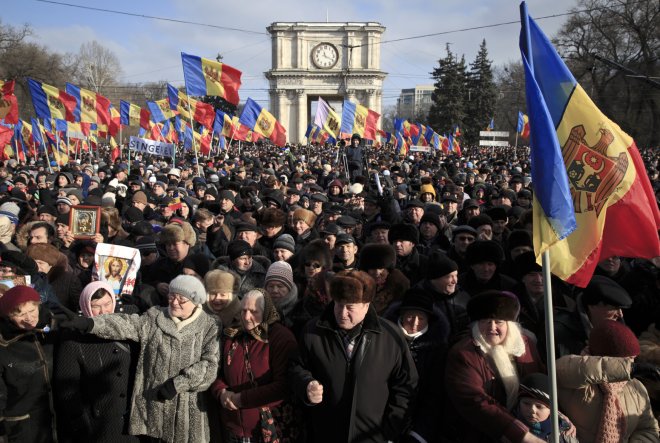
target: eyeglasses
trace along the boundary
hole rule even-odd
[[[317,269],[322,267],[323,266],[319,263],[313,262],[308,262],[303,265],[306,267],[312,267],[313,269]]]
[[[186,298],[180,295],[174,294],[169,294],[168,297],[168,301],[171,302],[175,301],[176,300],[179,305],[183,305],[189,302],[190,301]]]

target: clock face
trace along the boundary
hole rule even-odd
[[[321,43],[312,50],[312,60],[315,66],[322,69],[329,69],[335,66],[338,60],[338,52],[334,45],[327,43]]]

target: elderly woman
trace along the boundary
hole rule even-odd
[[[138,346],[135,342],[107,340],[91,336],[72,335],[61,343],[55,358],[54,375],[55,394],[58,413],[59,442],[85,441],[106,442],[137,442],[138,438],[128,435],[128,411],[130,407],[130,396],[135,374],[134,363],[137,359]],[[91,318],[114,313],[116,304],[112,286],[106,282],[98,281],[89,284],[84,288],[80,296],[80,309],[85,317]]]
[[[235,272],[226,270],[217,269],[208,272],[204,278],[204,282],[209,301],[204,305],[204,309],[210,314],[218,317],[222,326],[230,325],[232,321],[240,313],[240,301],[238,297],[240,278]]]
[[[617,321],[607,320],[593,328],[589,336],[588,349],[583,355],[567,355],[557,360],[557,375],[559,403],[561,408],[573,422],[577,429],[577,437],[581,443],[649,442],[658,442],[658,424],[652,413],[649,396],[643,384],[631,375],[633,363],[640,352],[639,341],[628,327]]]
[[[279,316],[269,296],[258,289],[247,292],[241,302],[240,322],[224,330],[222,369],[218,378],[212,386],[212,392],[222,408],[221,413],[221,420],[227,442],[262,442],[265,430],[261,424],[261,415],[266,407],[272,414],[272,409],[281,404],[288,394],[287,369],[289,356],[296,350],[297,346],[295,339],[290,331],[279,323]]]
[[[510,412],[517,402],[520,379],[530,373],[545,372],[541,360],[536,350],[517,322],[520,306],[516,296],[510,292],[492,290],[476,295],[468,303],[468,312],[471,322],[471,334],[454,345],[448,354],[445,381],[447,394],[458,417],[447,417],[446,426],[456,426],[456,430],[448,429],[444,431],[460,433],[462,442],[500,441],[506,439],[513,443],[535,443],[543,441],[531,433],[528,428]]]
[[[202,305],[207,301],[206,289],[197,278],[181,274],[169,283],[168,308],[152,307],[143,316],[120,314],[105,315],[93,318],[80,317],[61,325],[96,335],[101,338],[116,340],[131,340],[139,343],[140,349],[132,397],[129,424],[129,434],[145,436],[169,442],[205,442],[209,440],[209,430],[204,393],[216,378],[219,358],[218,329],[216,321],[203,311]]]
[[[56,441],[55,430],[52,426],[54,418],[51,378],[53,347],[51,334],[46,333],[49,329],[50,313],[46,307],[41,305],[39,293],[27,286],[15,286],[4,293],[0,299],[0,441],[14,443],[46,443]]]
[[[265,279],[264,289],[272,300],[284,325],[291,328],[293,324],[293,320],[291,314],[298,301],[298,292],[293,277],[293,272],[290,264],[284,261],[278,261],[270,265],[268,269]]]

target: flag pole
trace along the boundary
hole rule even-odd
[[[59,153],[60,149],[60,142],[59,133],[55,127],[55,132],[54,130],[56,141],[56,148],[58,152],[58,155],[56,159],[57,165],[58,167],[58,171],[61,171],[61,154]],[[67,155],[68,157],[68,152]]]
[[[555,443],[559,443],[558,397],[556,373],[553,309],[550,256],[548,248],[542,253],[542,266],[544,289],[544,301],[545,315],[547,367],[550,392],[551,407],[552,441]],[[529,31],[529,17],[526,2],[522,1],[520,5],[520,9],[521,25],[523,34],[521,40],[521,46],[525,48],[525,56],[529,64],[530,69],[534,72],[533,59],[531,52],[531,37]]]
[[[38,127],[38,128],[41,134],[42,140],[43,142],[47,160],[49,172],[52,174],[53,172],[48,153],[48,149],[46,139],[47,141],[45,134],[41,125],[37,119]]]

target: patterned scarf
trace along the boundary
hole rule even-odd
[[[598,385],[603,394],[603,408],[595,442],[600,443],[617,443],[621,441],[626,431],[626,417],[618,399],[618,395],[624,388],[628,382],[623,380],[622,382],[604,383]]]

